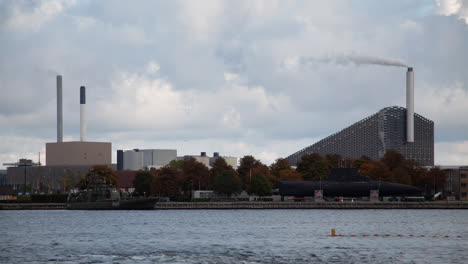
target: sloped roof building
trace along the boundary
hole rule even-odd
[[[414,142],[406,142],[406,108],[395,106],[391,107],[387,107],[368,117],[291,155],[286,158],[291,165],[295,165],[300,161],[302,156],[306,154],[317,153],[322,155],[333,154],[340,154],[343,158],[356,159],[366,155],[374,160],[378,160],[383,157],[387,150],[395,150],[401,153],[405,158],[413,160],[424,166],[434,166],[434,122],[418,114],[414,113]]]

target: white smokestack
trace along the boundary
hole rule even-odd
[[[62,77],[61,75],[57,75],[56,79],[57,89],[57,142],[62,142],[63,140],[63,121],[62,102]]]
[[[406,85],[407,90],[406,107],[407,113],[406,136],[407,142],[414,142],[414,75],[413,68],[409,67],[407,72]]]
[[[86,103],[85,88],[86,87],[82,86],[80,88],[80,141],[86,141],[86,125],[87,127],[86,120]]]

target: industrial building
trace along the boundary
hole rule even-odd
[[[317,153],[322,155],[333,154],[338,154],[347,159],[356,159],[366,155],[374,160],[379,160],[389,150],[395,150],[399,152],[407,159],[413,160],[424,166],[434,166],[434,122],[420,115],[414,113],[414,73],[413,68],[408,68],[406,75],[406,108],[396,106],[384,108],[378,112],[326,138],[291,155],[286,158],[291,165],[295,165],[300,161],[302,156],[306,154]]]
[[[46,143],[46,166],[40,166],[29,160],[21,160],[7,168],[7,175],[5,185],[14,187],[16,189],[23,185],[29,185],[35,190],[40,192],[44,190],[56,192],[64,191],[71,181],[76,181],[82,176],[86,175],[90,168],[95,165],[106,165],[115,168],[111,163],[112,147],[111,142],[93,142],[87,141],[86,134],[87,123],[86,120],[86,88],[82,85],[79,90],[80,106],[80,141],[63,142],[63,120],[62,97],[62,76],[57,76],[56,80],[57,96],[57,142]]]
[[[177,160],[177,150],[173,149],[134,149],[132,150],[117,150],[117,170],[138,170],[154,168],[158,169],[169,164],[173,160]]]
[[[385,108],[374,114],[330,136],[287,157],[291,165],[295,165],[300,161],[302,156],[306,154],[317,153],[321,155],[332,154],[338,154],[347,159],[357,159],[364,155],[378,161],[389,150],[395,150],[401,153],[405,158],[413,160],[424,166],[434,166],[434,122],[418,114],[414,114],[414,142],[407,142],[405,134],[406,122],[406,108],[394,106]]]
[[[226,161],[226,163],[235,169],[237,169],[238,165],[237,157],[225,156],[220,156],[218,152],[214,152],[212,157],[207,156],[206,152],[201,152],[201,154],[199,155],[188,155],[180,157],[178,157],[178,160],[182,160],[186,158],[191,157],[198,161],[199,162],[205,165],[206,167],[211,168],[212,166],[219,157],[221,157]]]
[[[446,173],[447,177],[446,183],[444,187],[444,193],[449,196],[451,196],[458,200],[468,200],[468,166],[437,166]]]
[[[177,156],[177,150],[173,149],[135,149],[131,150],[117,150],[117,170],[142,170],[154,168],[158,169],[169,164],[172,160],[183,160],[188,158],[192,158],[210,168],[216,160],[217,158],[221,157],[218,152],[214,152],[212,157],[207,156],[206,152],[201,152],[200,155],[191,155]],[[237,158],[235,157],[223,156],[227,164],[231,165],[235,169],[237,169]]]

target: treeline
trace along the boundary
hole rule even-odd
[[[269,166],[249,155],[241,158],[237,170],[230,166],[221,156],[216,160],[210,169],[193,158],[174,161],[161,169],[143,170],[137,172],[133,181],[136,194],[140,195],[189,199],[193,190],[213,190],[220,196],[230,196],[245,191],[250,194],[260,196],[271,195],[273,189],[277,189],[279,181],[316,180],[327,180],[332,168],[358,168],[361,175],[365,175],[374,180],[413,185],[430,190],[438,191],[442,189],[446,180],[445,173],[437,168],[427,169],[410,160],[406,160],[398,151],[388,151],[380,161],[374,161],[365,156],[355,160],[347,160],[336,154],[322,156],[316,153],[304,155],[298,163],[296,169],[292,168],[287,160],[280,158]],[[78,185],[82,188],[90,184],[89,179],[91,175],[108,175],[100,180],[107,179],[106,183],[113,184],[117,182],[115,174],[110,168],[96,165]]]
[[[385,154],[379,161],[374,161],[369,158],[364,156],[358,159],[353,162],[354,167],[359,168],[360,174],[367,176],[371,179],[416,186],[426,190],[427,191],[431,190],[435,192],[442,191],[447,179],[447,176],[445,172],[436,167],[428,169],[418,164],[412,160],[408,160],[400,153],[393,150],[389,150]]]

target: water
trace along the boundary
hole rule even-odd
[[[0,263],[468,263],[468,210],[205,210],[137,211],[0,211]],[[329,237],[331,227],[346,237]],[[362,237],[362,234],[388,234],[392,237]],[[405,237],[397,237],[398,232]],[[350,238],[351,233],[358,236]],[[445,239],[444,235],[452,236]]]

